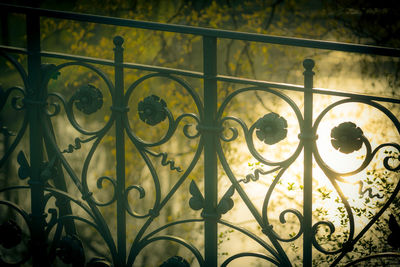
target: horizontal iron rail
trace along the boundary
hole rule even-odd
[[[199,78],[204,78],[203,73],[199,72],[185,70],[172,68],[162,67],[150,65],[133,63],[124,62],[122,64],[124,68],[132,69],[136,69],[148,71],[153,71],[163,73],[172,74],[176,74],[190,77]],[[83,62],[97,64],[105,66],[115,66],[115,62],[112,60],[90,57],[56,52],[42,51],[41,50],[40,55],[44,57],[70,60],[74,60]],[[24,48],[0,45],[0,50],[7,52],[23,54],[28,54],[27,50]]]
[[[28,52],[26,48],[15,47],[11,46],[0,45],[0,50],[4,51],[5,52],[15,53],[22,54],[26,54],[24,55],[28,54]]]
[[[394,48],[366,45],[327,41],[316,40],[301,38],[285,37],[262,34],[240,32],[182,25],[134,20],[97,15],[92,15],[80,13],[35,8],[4,4],[0,4],[0,8],[9,12],[15,13],[34,14],[41,16],[87,22],[110,25],[129,27],[161,31],[173,32],[187,34],[200,35],[214,37],[258,42],[283,45],[339,51],[375,55],[395,57],[400,57],[400,49]]]
[[[147,71],[151,71],[169,74],[175,74],[180,75],[197,78],[204,78],[203,73],[199,72],[185,70],[172,68],[162,67],[143,64],[131,63],[126,62],[122,63],[123,68],[132,69],[137,69]],[[115,66],[115,62],[112,60],[102,59],[90,57],[73,55],[61,53],[42,51],[41,54],[44,57],[56,58],[72,60],[83,61],[85,62],[109,66]]]
[[[217,81],[251,85],[256,86],[268,87],[278,89],[301,92],[304,92],[304,86],[291,84],[271,82],[267,81],[250,79],[223,75],[217,75],[216,77]],[[158,72],[168,74],[173,74],[196,78],[205,78],[202,72],[190,71],[179,69],[162,67],[142,64],[130,63],[126,62],[122,64],[124,68],[131,69],[138,69],[140,70]],[[387,97],[350,93],[334,90],[322,88],[313,88],[312,92],[315,94],[336,96],[343,97],[351,97],[351,98],[368,100],[400,104],[400,99]],[[112,60],[67,54],[63,53],[42,51],[39,55],[46,57],[80,61],[83,62],[97,64],[107,66],[114,66],[115,62]],[[23,48],[0,45],[0,50],[8,52],[23,54],[27,54],[27,50]]]
[[[249,79],[229,76],[219,75],[215,78],[219,81],[243,84],[247,84],[257,86],[268,87],[278,89],[287,90],[291,91],[304,92],[304,86],[291,84],[271,82],[259,80]],[[370,95],[352,93],[322,88],[313,88],[312,91],[313,94],[328,95],[342,97],[347,97],[362,100],[376,101],[394,103],[400,104],[400,99],[396,98],[385,97]]]

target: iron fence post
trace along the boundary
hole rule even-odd
[[[27,96],[25,99],[25,103],[27,110],[27,115],[29,119],[30,139],[30,177],[29,184],[31,188],[31,244],[32,262],[33,266],[50,266],[48,260],[47,254],[46,239],[44,228],[46,224],[44,207],[45,203],[44,198],[44,182],[41,177],[41,170],[43,163],[43,139],[41,123],[41,114],[44,103],[45,96],[40,84],[41,75],[40,36],[40,18],[35,14],[27,14],[26,19],[28,62],[28,81]]]
[[[315,64],[313,60],[309,59],[304,59],[303,64],[305,69],[304,73],[304,125],[302,131],[302,139],[304,143],[304,155],[303,198],[304,233],[303,240],[303,266],[312,266],[312,178],[312,168],[313,146],[313,141],[314,139],[312,126],[313,122],[313,94],[312,90],[313,86],[313,77],[314,73],[312,70]]]
[[[116,141],[116,177],[117,175],[116,184],[117,208],[117,242],[119,266],[125,266],[126,262],[126,213],[124,197],[125,195],[125,139],[123,121],[123,116],[126,111],[126,107],[124,105],[124,83],[123,60],[123,49],[122,45],[124,40],[121,36],[116,36],[113,41],[115,46],[114,50],[115,72],[115,82],[114,101],[112,109],[116,117],[115,125]]]
[[[216,145],[218,134],[216,122],[217,106],[217,82],[216,78],[217,72],[217,39],[214,37],[203,36],[203,49],[204,87],[204,136],[204,183],[205,205],[204,210],[202,215],[205,221],[205,266],[210,267],[217,266],[217,255],[218,251],[217,244],[218,229],[217,224],[217,194],[218,179],[217,160]]]

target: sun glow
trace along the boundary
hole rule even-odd
[[[335,226],[335,230],[332,234],[325,225],[319,227],[318,234],[326,237],[330,234],[343,242],[348,238],[342,235],[350,230],[349,212],[343,202],[348,202],[354,221],[355,236],[369,223],[372,217],[378,210],[373,204],[386,202],[388,198],[380,193],[381,187],[377,186],[371,170],[375,169],[379,172],[383,170],[384,149],[378,150],[367,166],[362,167],[368,154],[382,144],[388,142],[399,142],[399,136],[396,132],[391,121],[380,111],[366,104],[358,103],[347,103],[335,107],[325,114],[318,125],[316,146],[323,163],[339,174],[335,177],[328,177],[314,158],[313,167],[313,224],[319,221],[329,221]],[[289,166],[273,189],[269,201],[267,216],[274,229],[281,237],[288,238],[298,232],[299,220],[294,215],[289,213],[285,215],[286,223],[280,222],[280,215],[284,210],[293,208],[303,213],[303,156],[301,152],[295,161]],[[293,154],[299,142],[298,134],[300,130],[299,123],[290,108],[282,107],[272,110],[286,119],[288,126],[288,133],[286,138],[276,144],[268,145],[258,140],[256,133],[253,133],[254,149],[263,157],[274,162],[285,160]],[[229,148],[235,150],[231,165],[238,181],[251,174],[255,178],[257,170],[265,172],[274,168],[261,163],[251,154],[247,144],[243,137],[239,137]],[[365,140],[360,148],[350,153],[344,153],[336,149],[332,143],[332,129],[343,123],[352,123],[361,130]],[[263,207],[268,192],[280,170],[266,174],[259,172],[258,179],[251,180],[247,183],[240,184],[260,214],[264,214]],[[231,213],[227,215],[227,219],[248,227],[256,222],[249,209],[236,193],[235,206]],[[326,96],[316,96],[314,102],[314,120],[317,120],[323,110],[340,99]],[[254,108],[262,114],[253,115],[252,123],[266,115],[261,112],[262,108]],[[329,241],[325,246],[330,249]]]

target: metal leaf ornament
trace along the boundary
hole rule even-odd
[[[343,153],[348,154],[358,150],[362,147],[363,141],[362,142],[363,131],[352,122],[344,122],[333,128],[331,132],[331,143],[333,147]]]
[[[217,207],[217,210],[220,215],[226,213],[233,208],[234,204],[234,202],[231,197],[232,197],[235,191],[235,189],[233,185],[227,190],[227,191],[221,199]]]
[[[14,247],[18,245],[22,240],[22,231],[18,224],[14,221],[13,220],[9,220],[0,225],[0,243],[4,248],[9,249]]]
[[[167,108],[167,106],[164,100],[163,100],[159,97],[155,95],[152,95],[147,97],[143,100],[139,102],[138,107],[139,118],[144,122],[149,125],[153,126],[165,120],[167,116],[166,106]]]
[[[30,167],[25,155],[23,151],[18,152],[17,161],[18,162],[20,166],[18,170],[18,175],[20,179],[25,179],[30,176]]]
[[[86,114],[91,114],[95,112],[101,108],[103,104],[103,96],[100,90],[94,86],[90,84],[89,84],[79,88],[75,94],[73,95],[72,100],[76,102],[75,103],[76,108]]]
[[[52,64],[44,63],[40,65],[42,77],[43,80],[48,79],[57,80],[58,78],[61,74],[59,71],[56,71],[56,65]]]
[[[287,121],[282,117],[275,113],[270,113],[265,115],[261,118],[256,121],[255,125],[256,129],[256,135],[258,139],[266,144],[271,145],[275,144],[286,138],[287,134]]]
[[[190,184],[189,191],[192,196],[189,201],[189,206],[194,210],[199,210],[203,208],[204,208],[204,198],[199,189],[193,179]]]

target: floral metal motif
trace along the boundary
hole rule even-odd
[[[361,148],[363,143],[362,139],[363,135],[363,131],[352,122],[344,122],[333,128],[331,132],[331,142],[333,147],[343,153],[348,154],[357,151]]]
[[[73,95],[72,100],[77,102],[75,102],[75,104],[76,108],[86,114],[91,114],[95,112],[101,108],[103,104],[103,96],[100,90],[94,86],[90,84],[89,84],[79,88],[77,92]]]
[[[257,128],[256,134],[259,140],[269,145],[275,144],[286,138],[287,134],[287,121],[282,117],[275,113],[270,113],[265,115],[261,118],[257,120],[255,124],[256,130]]]
[[[167,108],[167,106],[164,100],[159,97],[155,95],[152,95],[147,97],[143,100],[139,102],[138,107],[138,111],[140,119],[147,124],[153,126],[158,124],[166,119],[167,115],[166,106]]]
[[[22,231],[18,224],[14,221],[13,220],[9,220],[0,225],[0,243],[4,248],[9,249],[14,247],[18,245],[22,240]]]
[[[179,256],[173,256],[166,261],[161,264],[160,267],[189,267],[190,265],[185,259]]]
[[[82,243],[76,236],[68,235],[62,238],[59,242],[58,247],[56,252],[58,257],[65,263],[68,264],[80,264],[83,266],[85,259]]]

